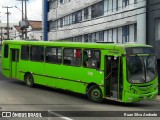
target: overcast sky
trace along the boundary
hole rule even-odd
[[[10,21],[8,22],[13,23],[17,23],[21,20],[22,12],[20,10],[23,9],[22,8],[22,3],[21,1],[13,0],[0,0],[0,20],[2,23],[6,23],[7,21],[7,15],[5,14],[7,10],[6,8],[2,8],[3,5],[4,7],[7,6],[11,7],[13,6],[14,7],[13,8],[11,8],[10,7],[9,12],[11,12],[11,15],[9,17]],[[27,3],[27,15],[29,20],[42,20],[42,0],[29,0]],[[18,9],[16,8],[14,6],[16,6],[20,9],[19,11]]]

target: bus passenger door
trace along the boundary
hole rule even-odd
[[[121,64],[120,64],[121,62],[120,57],[110,56],[106,56],[105,61],[105,82],[104,80],[105,86],[105,91],[106,97],[117,100],[120,99],[121,99],[122,95],[121,97],[122,93],[120,92],[123,92],[119,89],[121,86],[121,82],[118,80],[122,80],[120,79],[121,77]]]
[[[12,78],[16,78],[17,76],[17,68],[18,70],[17,65],[19,61],[19,50],[17,49],[11,49],[11,76]]]

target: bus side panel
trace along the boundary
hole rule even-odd
[[[97,70],[88,68],[68,66],[58,65],[50,64],[46,63],[45,68],[45,72],[48,77],[45,78],[45,80],[50,80],[50,82],[49,86],[51,86],[68,90],[84,94],[86,93],[86,88],[89,83],[94,83],[98,85],[103,84],[102,82],[104,81],[103,78],[103,72],[101,72]],[[102,91],[103,93],[103,88]]]
[[[85,94],[85,91],[86,87],[84,83],[76,82],[71,81],[63,79],[53,78],[47,77],[45,80],[49,81],[47,86],[60,89],[66,90],[79,93]]]
[[[34,83],[39,84],[46,85],[46,83],[48,82],[44,81],[44,63],[42,62],[35,62],[31,61],[33,62],[21,60],[20,65],[19,72],[20,70],[20,79],[23,80],[24,80],[24,77],[26,73],[31,73],[32,74],[34,79]]]
[[[72,91],[80,93],[83,93],[84,95],[86,88],[86,84],[82,82],[82,77],[83,75],[81,73],[81,68],[79,67],[66,66],[53,64],[46,63],[45,68],[45,72],[47,76],[46,76],[45,80],[49,80],[50,81],[48,85],[49,86],[63,89]]]

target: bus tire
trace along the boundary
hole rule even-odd
[[[88,97],[90,101],[94,102],[99,103],[103,101],[103,99],[102,95],[103,97],[101,89],[96,85],[92,85],[91,88],[90,86],[87,92]]]
[[[34,79],[32,75],[33,74],[26,74],[25,77],[25,82],[26,86],[31,87],[33,87],[34,83]]]

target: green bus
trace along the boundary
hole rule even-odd
[[[109,99],[112,100],[126,103],[131,102],[136,102],[144,100],[153,100],[156,98],[158,91],[158,79],[156,62],[156,58],[153,47],[148,45],[134,44],[125,44],[103,43],[82,43],[66,42],[36,41],[8,40],[3,42],[2,49],[2,72],[4,76],[15,79],[19,80],[24,81],[27,86],[31,87],[35,84],[38,84],[46,86],[70,91],[82,94],[86,94],[91,101],[96,102],[100,102],[105,99]]]

